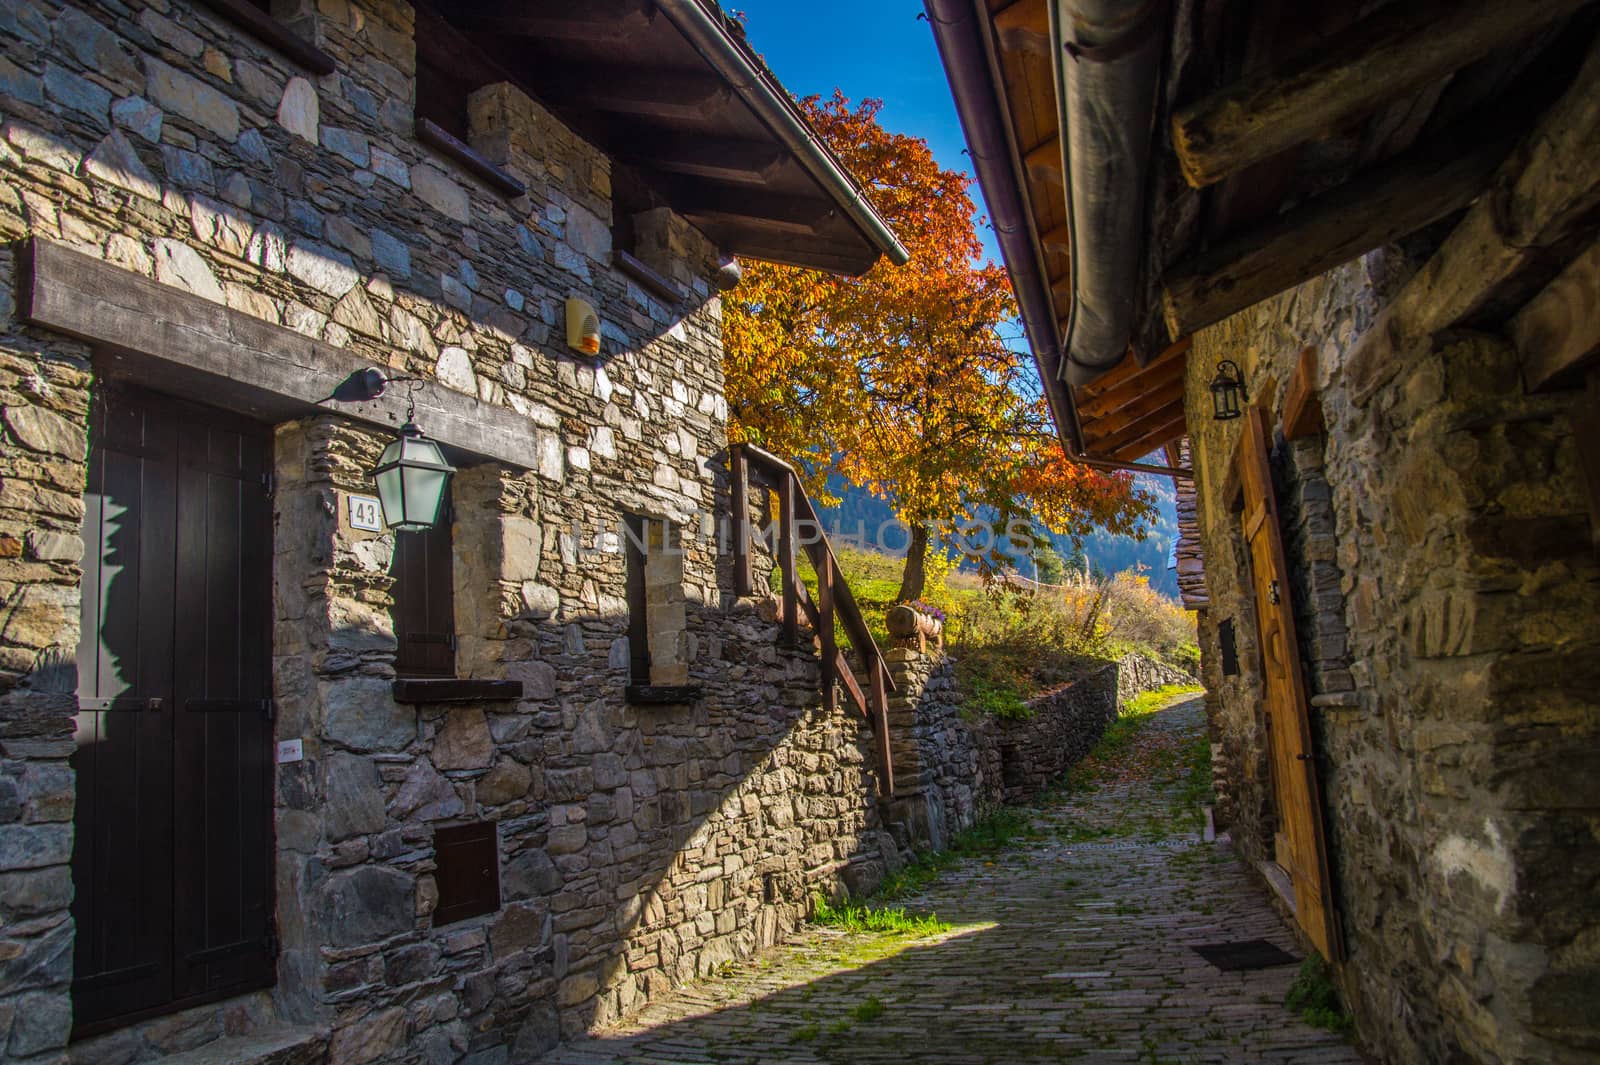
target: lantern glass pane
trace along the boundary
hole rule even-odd
[[[404,509],[403,480],[400,467],[394,467],[377,473],[374,477],[385,523],[389,527],[397,526],[403,521]],[[386,451],[384,460],[388,462],[388,452]]]
[[[446,471],[404,466],[404,497],[405,523],[414,526],[431,526],[436,522],[447,483],[448,475]]]

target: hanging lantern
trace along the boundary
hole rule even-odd
[[[1218,366],[1217,372],[1209,387],[1213,400],[1215,420],[1231,420],[1240,417],[1242,412],[1242,401],[1245,397],[1245,391],[1241,373],[1237,365],[1230,360],[1223,360]]]
[[[398,438],[387,446],[371,474],[375,482],[385,523],[396,531],[426,531],[437,522],[450,477],[455,470],[447,463],[439,446],[425,437],[416,424],[409,420],[401,428]]]

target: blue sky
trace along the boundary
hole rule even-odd
[[[809,0],[723,0],[724,9],[746,14],[750,42],[792,93],[828,95],[836,86],[853,100],[874,96],[885,101],[879,120],[890,131],[924,137],[941,167],[972,173],[956,112],[928,22],[917,17],[924,11],[920,0]],[[988,257],[1000,261],[991,230],[980,231]],[[974,184],[971,192],[982,208],[981,190]]]

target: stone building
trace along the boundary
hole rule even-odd
[[[210,1061],[518,1062],[678,981],[774,941],[847,874],[868,884],[895,855],[875,802],[872,733],[822,700],[811,648],[779,645],[754,600],[734,595],[724,531],[729,505],[718,291],[737,280],[734,253],[852,273],[906,254],[714,3],[677,0],[430,7],[395,0],[7,0],[0,16],[0,694],[0,1056],[9,1061],[138,1062],[202,1048]],[[389,532],[376,512],[371,472],[411,401],[415,420],[456,468],[443,516],[428,532]]]
[[[1168,5],[1081,0],[928,0],[929,13],[1066,449],[1089,464],[1171,473],[1184,486],[1185,599],[1198,608],[1222,815],[1236,844],[1312,946],[1331,961],[1362,1041],[1381,1061],[1591,1062],[1600,1046],[1599,798],[1600,510],[1600,338],[1596,158],[1600,156],[1600,11],[1588,3],[1294,5],[1248,0],[1184,0]]]

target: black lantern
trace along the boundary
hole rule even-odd
[[[1245,397],[1245,391],[1241,373],[1237,365],[1230,360],[1223,360],[1218,366],[1217,373],[1210,385],[1214,408],[1214,420],[1232,420],[1241,416],[1241,402]]]
[[[372,473],[386,525],[397,531],[425,531],[436,523],[451,475],[455,470],[446,461],[438,445],[425,437],[416,424],[409,420],[401,427],[399,436],[384,451]]]

